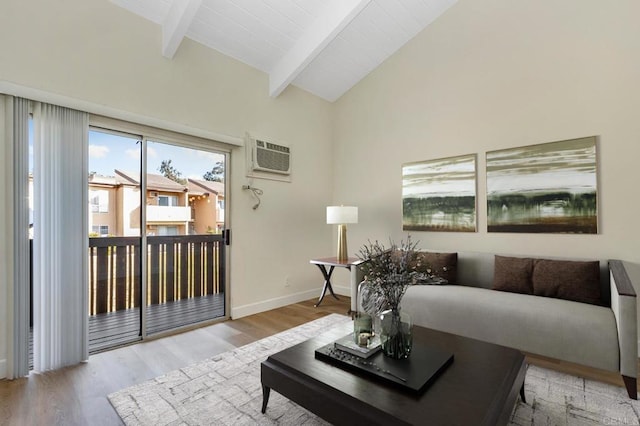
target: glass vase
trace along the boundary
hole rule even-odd
[[[397,309],[392,309],[381,312],[380,319],[380,338],[383,352],[385,355],[395,359],[403,359],[409,357],[412,347],[412,323],[410,315]]]
[[[354,342],[359,345],[366,345],[373,334],[373,324],[371,316],[365,313],[356,313],[354,320]],[[366,343],[363,343],[363,339],[366,339]]]

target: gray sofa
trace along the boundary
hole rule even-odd
[[[636,294],[623,262],[615,260],[600,263],[600,281],[603,306],[547,297],[493,290],[494,254],[464,252],[458,253],[456,285],[417,285],[409,287],[402,301],[402,310],[411,313],[414,324],[438,330],[515,348],[530,353],[601,369],[621,373],[630,397],[637,400],[636,384],[638,365],[636,306]]]

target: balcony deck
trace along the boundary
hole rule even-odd
[[[224,311],[225,298],[223,293],[210,295],[147,306],[147,334],[153,334],[178,327],[223,317]],[[140,323],[141,319],[140,308],[132,308],[125,310],[94,315],[89,317],[89,352],[94,353],[104,349],[135,341],[140,339]]]
[[[147,307],[147,326],[148,334],[157,333],[178,327],[224,317],[225,313],[225,297],[223,293],[153,305]],[[110,348],[140,340],[140,308],[129,309],[89,316],[89,353],[92,354]],[[30,368],[33,369],[33,338],[30,332],[29,353]]]
[[[150,304],[146,309],[146,334],[151,335],[172,329],[224,317],[225,313],[225,244],[223,236],[219,234],[200,235],[152,236],[147,237],[146,259],[146,274],[141,273],[142,253],[139,237],[119,237],[89,238],[89,275],[88,279],[89,349],[90,354],[140,340],[141,320],[140,304],[144,304],[142,293],[142,280],[146,286],[145,298]],[[30,365],[33,366],[33,339],[30,337],[29,348]]]

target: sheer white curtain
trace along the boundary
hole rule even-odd
[[[29,261],[29,253],[28,154],[28,135],[29,101],[0,93],[1,108],[3,115],[0,120],[0,128],[4,131],[0,135],[4,156],[0,159],[8,204],[2,212],[2,240],[0,276],[4,283],[0,282],[0,290],[6,285],[7,297],[0,305],[6,309],[7,326],[0,334],[7,333],[6,369],[0,377],[12,379],[25,376],[29,373],[28,353],[29,335],[29,280],[30,276]],[[0,308],[0,316],[6,312]]]
[[[88,114],[61,107],[41,103],[36,106],[34,113],[34,246],[33,251],[34,299],[34,371],[45,371],[80,362],[88,358],[87,257],[88,245],[87,184]]]
[[[28,355],[30,310],[30,293],[29,284],[30,274],[29,261],[30,257],[29,248],[29,192],[28,185],[29,167],[28,152],[29,148],[28,137],[29,100],[14,97],[13,102],[13,207],[13,339],[13,345],[8,374],[9,378],[25,377],[29,372],[29,359]]]

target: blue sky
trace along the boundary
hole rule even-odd
[[[113,170],[118,169],[126,171],[138,172],[140,167],[140,145],[136,139],[94,131],[90,131],[89,140],[89,171],[109,176],[114,174]],[[172,166],[180,172],[182,178],[191,178],[202,179],[204,173],[211,170],[217,161],[224,161],[224,156],[216,153],[179,147],[167,144],[149,141],[147,145],[147,169],[149,173],[160,174],[159,169],[162,160],[172,160]]]
[[[89,134],[88,161],[88,171],[107,176],[114,176],[114,169],[138,173],[140,169],[140,146],[137,139],[91,130]],[[172,160],[171,165],[180,172],[182,178],[189,178],[202,179],[205,172],[210,171],[218,161],[224,161],[224,155],[211,152],[179,147],[173,145],[149,141],[147,145],[147,167],[148,173],[160,174],[159,169],[162,160]],[[29,123],[30,163],[30,170],[33,166],[33,123],[31,119]]]

